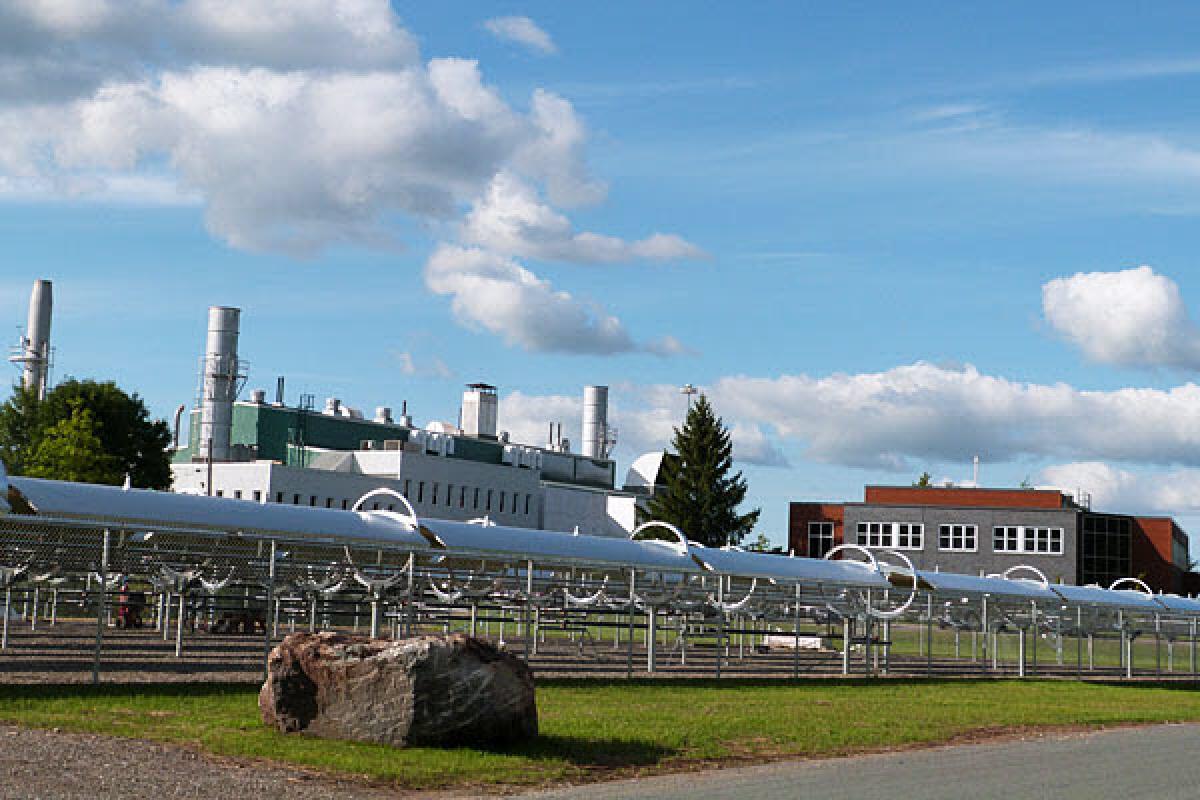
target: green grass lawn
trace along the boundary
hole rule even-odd
[[[260,724],[256,703],[257,687],[197,685],[97,687],[0,686],[0,720],[26,725],[175,742],[224,756],[270,759],[412,788],[521,785],[590,780],[627,774],[684,769],[699,764],[832,755],[942,741],[999,730],[1200,720],[1200,691],[1180,686],[1088,684],[1062,681],[816,681],[795,683],[684,681],[608,682],[590,681],[542,681],[538,688],[541,737],[533,744],[507,751],[414,748],[400,749],[279,734]]]

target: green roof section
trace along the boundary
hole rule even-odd
[[[271,460],[290,466],[305,467],[309,461],[308,448],[341,451],[363,450],[363,442],[372,442],[371,448],[383,450],[385,441],[408,441],[413,429],[401,425],[327,414],[313,410],[274,405],[239,402],[233,406],[231,443],[235,451],[242,449],[245,459]],[[548,479],[610,489],[615,485],[615,463],[609,460],[598,460],[575,454],[554,454],[556,458],[572,460],[565,475],[560,470]],[[469,436],[453,435],[453,452],[445,454],[445,458],[503,466],[505,443]],[[204,459],[200,446],[200,411],[194,408],[189,416],[188,445],[175,452],[174,463],[188,463]]]

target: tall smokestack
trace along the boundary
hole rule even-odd
[[[607,435],[608,431],[607,420],[608,386],[586,386],[584,390],[582,440],[582,452],[584,456],[600,459],[607,458]]]
[[[238,390],[239,368],[237,348],[239,331],[240,309],[214,306],[209,309],[207,338],[203,367],[201,406],[200,447],[199,455],[217,461],[228,461],[231,457],[231,435],[233,404]]]
[[[21,343],[21,353],[12,360],[23,363],[22,385],[25,389],[33,391],[39,399],[44,399],[45,395],[50,356],[50,334],[52,314],[52,281],[38,279],[34,284],[30,299],[26,332]]]

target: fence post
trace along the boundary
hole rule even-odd
[[[266,680],[272,640],[272,612],[274,601],[274,586],[276,567],[276,542],[273,538],[270,543],[268,573],[262,622],[264,630],[264,642],[263,669],[264,681]]]
[[[97,610],[97,622],[92,676],[92,684],[98,684],[104,625],[106,612],[106,591],[110,544],[110,531],[106,528],[103,533],[101,566],[100,567],[100,592]],[[6,606],[6,625],[8,610]]]

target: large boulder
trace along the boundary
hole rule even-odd
[[[525,662],[482,641],[460,634],[389,640],[331,632],[290,634],[269,654],[267,678],[259,695],[259,706],[264,722],[282,732],[303,731],[320,737],[357,740],[398,746],[415,745],[457,746],[464,745],[504,746],[536,737],[538,728],[533,676]]]

